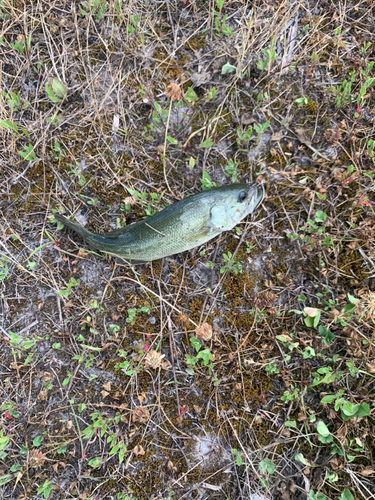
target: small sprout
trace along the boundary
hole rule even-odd
[[[234,72],[237,68],[229,63],[227,63],[222,67],[221,74],[223,75]]]

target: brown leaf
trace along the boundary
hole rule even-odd
[[[111,384],[112,383],[108,382],[104,384],[103,383],[102,388],[105,390],[109,392],[111,391]]]
[[[278,336],[282,338],[286,341],[292,341],[292,338],[287,334],[282,334]]]
[[[305,135],[303,129],[295,129],[295,131],[297,135],[298,140],[303,144],[307,145],[307,146],[311,147],[312,143],[311,142]]]
[[[66,302],[63,307],[65,308],[69,308],[74,307],[74,303],[70,300]]]
[[[135,196],[127,196],[123,201],[124,204],[126,205],[130,205],[132,206],[136,204],[137,202],[137,200]]]
[[[173,82],[171,82],[167,87],[165,92],[167,96],[167,97],[171,98],[172,101],[176,101],[180,100],[182,92],[181,89],[177,83]]]
[[[337,457],[333,457],[329,462],[333,471],[337,471],[343,468],[343,465],[342,460],[341,460]]]
[[[270,140],[273,141],[280,141],[283,137],[284,136],[282,132],[281,131],[277,131],[279,132],[275,132],[271,137]]]
[[[84,258],[88,256],[88,252],[84,251],[83,249],[79,249],[78,254],[77,252],[77,257]]]
[[[368,466],[359,471],[360,474],[366,477],[368,477],[374,474],[375,471],[374,470],[371,466]]]
[[[104,390],[102,390],[101,393],[102,399],[105,399],[109,394],[110,393]]]
[[[211,339],[212,337],[212,326],[207,323],[203,323],[203,324],[197,327],[195,331],[196,337],[200,340],[207,341]]]
[[[48,391],[45,389],[43,389],[38,393],[37,400],[42,401],[46,401],[48,397]]]
[[[240,120],[242,125],[247,125],[258,122],[257,121],[257,118],[252,114],[247,112],[242,114]]]
[[[327,144],[331,146],[335,146],[340,141],[342,134],[341,130],[337,128],[328,128],[324,133],[324,138]]]
[[[306,307],[305,306],[304,311],[307,315],[307,316],[311,317],[315,317],[317,314],[319,310],[320,309],[310,307]]]
[[[172,367],[172,366],[169,360],[165,358],[164,358],[161,363],[161,365],[160,365],[162,369],[167,371],[171,369]]]
[[[338,437],[343,438],[345,438],[347,434],[348,430],[348,428],[346,424],[344,424],[338,429],[336,433]]]
[[[177,468],[170,459],[168,459],[167,466],[168,470],[175,472],[177,472]]]
[[[132,418],[133,422],[136,422],[145,423],[150,419],[150,415],[149,411],[147,407],[139,406],[133,410]]]
[[[254,297],[253,302],[254,306],[261,310],[269,307],[276,301],[277,297],[277,295],[276,295],[270,291],[266,291],[258,294]]]
[[[136,445],[133,450],[133,453],[136,455],[145,455],[145,451],[141,445]]]
[[[52,465],[53,469],[57,474],[58,472],[59,467],[63,469],[67,468],[66,467],[66,463],[64,462],[57,462]]]

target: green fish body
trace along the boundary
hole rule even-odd
[[[70,220],[59,214],[55,214],[55,218],[66,226],[78,233],[84,240],[96,249],[115,255],[132,264],[138,264],[151,261],[182,252],[203,244],[225,231],[231,230],[244,218],[255,210],[264,198],[264,187],[247,184],[231,184],[190,196],[164,209],[158,213],[148,218],[102,235],[92,233],[79,224]]]

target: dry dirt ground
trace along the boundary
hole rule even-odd
[[[374,439],[375,315],[375,212],[374,56],[375,10],[373,0],[135,1],[0,0],[0,341],[0,497],[4,499],[73,499],[154,500],[158,499],[341,500],[370,499],[375,493]],[[195,250],[132,268],[118,265],[114,258],[96,251],[53,219],[56,211],[75,218],[89,229],[101,233],[138,221],[191,194],[230,182],[264,182],[266,197],[258,211],[231,231]]]

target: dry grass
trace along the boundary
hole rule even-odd
[[[375,305],[374,127],[375,105],[373,78],[375,16],[373,1],[225,1],[221,11],[215,2],[90,0],[85,2],[0,0],[0,145],[0,305],[1,355],[0,498],[124,499],[369,499],[375,494],[374,443]],[[235,180],[266,183],[267,198],[253,220],[197,250],[131,269],[89,249],[67,231],[57,231],[52,210],[71,214],[99,233],[139,219],[212,183],[224,184]],[[190,338],[200,338],[199,356]]]

